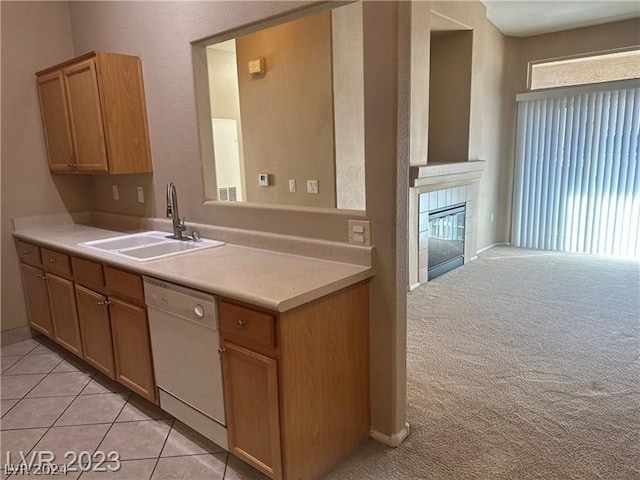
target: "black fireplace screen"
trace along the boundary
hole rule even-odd
[[[428,247],[428,281],[452,269],[462,265],[464,261],[465,217],[465,204],[429,212]]]

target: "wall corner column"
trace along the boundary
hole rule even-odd
[[[372,243],[376,246],[375,255],[376,275],[371,282],[370,304],[371,390],[371,434],[373,438],[393,446],[398,446],[408,433],[406,418],[406,290],[408,278],[407,258],[410,128],[411,16],[411,2],[380,1],[382,2],[363,2],[364,81],[366,188],[367,213],[372,225]]]

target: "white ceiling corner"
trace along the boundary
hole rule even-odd
[[[589,1],[579,0],[534,1],[530,0],[482,0],[487,8],[487,18],[506,35],[523,37],[612,22],[636,17],[640,17],[640,2],[636,0]]]

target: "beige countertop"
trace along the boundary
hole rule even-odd
[[[14,232],[16,238],[140,273],[149,276],[245,302],[276,311],[286,311],[373,276],[373,267],[332,261],[229,244],[222,246],[151,261],[139,262],[92,250],[78,245],[78,243],[118,236],[123,233],[77,224],[54,225],[21,229]]]

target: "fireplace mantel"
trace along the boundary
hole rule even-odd
[[[410,167],[411,187],[415,188],[420,187],[424,191],[429,191],[470,184],[480,179],[485,166],[485,161],[481,160],[471,160],[469,161],[442,163],[420,166],[414,166]]]

